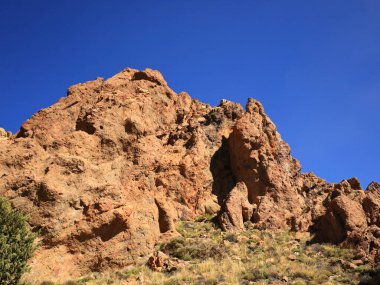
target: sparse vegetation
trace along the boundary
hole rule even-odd
[[[360,284],[369,284],[376,272],[367,266],[361,266],[351,270],[343,265],[350,262],[355,254],[354,250],[326,244],[317,244],[307,245],[307,239],[296,238],[294,234],[281,231],[257,231],[250,222],[246,224],[247,230],[241,233],[233,232],[222,232],[218,226],[214,223],[212,217],[203,217],[194,222],[179,222],[176,229],[183,236],[158,245],[157,249],[162,251],[168,255],[187,261],[187,265],[173,272],[153,272],[143,264],[130,267],[117,273],[106,275],[94,275],[86,279],[79,280],[76,284],[223,284],[291,284],[295,285],[310,284]]]
[[[17,211],[12,210],[9,204],[5,199],[0,197],[0,285],[7,285],[18,284],[19,281],[22,275],[27,269],[27,261],[32,255],[34,247],[33,244],[34,236],[30,231],[27,225],[24,215]]]

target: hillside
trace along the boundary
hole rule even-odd
[[[344,180],[337,184],[329,183],[311,173],[302,173],[300,163],[290,155],[290,147],[284,142],[259,102],[250,97],[244,109],[239,104],[224,100],[216,107],[201,103],[184,92],[177,94],[169,87],[160,72],[149,69],[140,71],[128,68],[106,80],[101,78],[69,88],[66,96],[50,107],[39,111],[23,124],[15,136],[2,130],[0,144],[0,195],[7,197],[14,207],[28,213],[31,227],[40,234],[40,247],[31,261],[31,272],[25,276],[26,280],[38,282],[49,280],[62,282],[79,278],[95,272],[116,272],[130,266],[145,264],[158,245],[184,236],[177,224],[190,222],[205,214],[216,217],[214,224],[221,228],[211,234],[225,246],[226,233],[246,233],[258,235],[260,240],[252,239],[256,244],[255,251],[262,249],[268,259],[267,232],[279,233],[281,248],[294,235],[308,236],[313,247],[300,246],[311,255],[324,252],[322,243],[329,243],[356,250],[349,255],[350,262],[372,268],[380,265],[380,185],[373,181],[365,192],[356,178]],[[239,259],[248,250],[247,241],[236,240],[236,249]],[[320,267],[327,268],[331,262],[323,259]],[[356,273],[347,273],[344,278],[354,278]],[[228,255],[230,250],[226,246],[221,253]],[[277,263],[285,266],[282,261],[267,262],[263,264]],[[258,264],[254,272],[262,272]],[[289,271],[280,268],[281,275]],[[297,279],[293,276],[284,276],[293,280]]]

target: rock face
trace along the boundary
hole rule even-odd
[[[252,216],[256,205],[249,202],[248,197],[248,191],[246,185],[242,182],[238,182],[228,195],[224,201],[222,211],[220,212],[219,219],[220,224],[223,230],[236,230],[234,229],[243,230],[244,228],[244,221],[248,221],[252,219]]]
[[[334,185],[323,202],[324,207],[324,211],[319,215],[314,218],[313,230],[316,234],[314,240],[320,242],[343,243],[348,246],[353,246],[360,249],[358,257],[367,262],[368,261],[378,266],[380,263],[380,225],[379,221],[380,213],[380,185],[373,181],[368,187],[366,191],[363,191],[357,179],[352,179],[343,181],[338,184]]]
[[[338,184],[330,184],[310,173],[300,173],[301,166],[290,154],[290,148],[281,138],[259,102],[249,98],[245,112],[239,104],[222,100],[219,106],[213,108],[194,99],[184,92],[177,94],[169,88],[159,72],[149,69],[142,71],[126,69],[107,80],[99,79],[69,88],[67,95],[52,106],[37,113],[24,123],[16,135],[8,135],[0,129],[0,173],[0,195],[8,197],[13,206],[29,213],[31,226],[41,233],[41,246],[31,263],[32,270],[27,277],[31,280],[57,279],[64,280],[85,274],[90,271],[105,271],[121,268],[153,254],[155,244],[161,239],[176,235],[175,222],[180,219],[190,220],[204,213],[217,214],[224,230],[242,230],[246,219],[253,221],[258,228],[277,228],[303,232],[312,231],[318,241],[360,245],[363,259],[379,263],[380,211],[380,185],[374,182],[364,192],[356,179],[345,180]]]
[[[231,163],[231,170],[238,181],[244,182],[248,190],[248,198],[249,202],[257,205],[257,209],[254,214],[253,221],[257,223],[259,227],[264,228],[268,227],[275,228],[288,228],[294,230],[306,230],[307,226],[302,215],[302,211],[305,207],[305,202],[302,196],[298,192],[295,186],[295,181],[294,177],[298,176],[301,168],[299,162],[290,156],[290,148],[281,138],[274,125],[265,113],[263,108],[260,103],[252,99],[249,99],[246,108],[246,112],[235,124],[229,139],[229,148]]]
[[[12,135],[12,133],[10,132],[5,131],[5,129],[1,128],[0,129],[0,140],[2,140],[10,138]]]

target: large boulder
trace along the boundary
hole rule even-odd
[[[255,206],[250,203],[248,199],[248,191],[246,185],[242,182],[238,182],[228,195],[224,202],[223,208],[219,216],[219,221],[221,226],[223,230],[244,230],[244,221],[250,221],[253,215],[255,208]]]

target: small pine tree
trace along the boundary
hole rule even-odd
[[[32,256],[34,249],[34,242],[35,236],[29,229],[24,215],[16,210],[12,210],[11,206],[4,198],[0,197],[0,285],[9,285],[18,284],[22,275],[27,269],[27,261]]]

